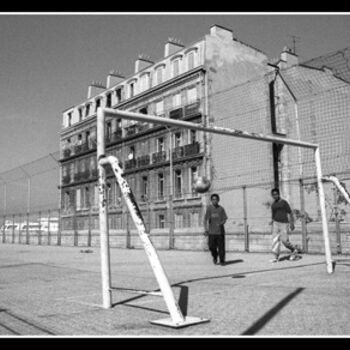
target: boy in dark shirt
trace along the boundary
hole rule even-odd
[[[298,251],[297,247],[292,244],[289,240],[289,229],[293,231],[294,229],[294,219],[292,211],[287,201],[281,198],[280,197],[280,193],[278,189],[274,189],[270,192],[274,200],[274,201],[271,207],[272,213],[272,253],[274,254],[274,258],[270,262],[278,262],[279,257],[281,248],[281,243],[292,252],[289,259],[294,261],[297,257]]]
[[[223,207],[218,204],[220,199],[218,194],[211,194],[211,205],[207,209],[205,214],[204,221],[205,235],[208,235],[208,241],[209,249],[212,255],[214,264],[217,264],[217,259],[219,255],[219,257],[221,266],[225,264],[225,234],[224,225],[227,219],[226,213]]]

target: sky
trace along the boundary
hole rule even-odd
[[[302,61],[350,46],[350,15],[333,15],[329,14],[303,15],[280,14],[269,15],[211,14],[185,15],[135,14],[127,15],[123,14],[105,15],[98,14],[64,15],[55,14],[37,15],[16,15],[0,14],[0,173],[57,151],[59,146],[59,134],[61,127],[62,111],[85,100],[89,83],[95,80],[105,82],[109,71],[113,69],[118,69],[127,76],[133,73],[134,63],[140,53],[148,54],[155,61],[163,57],[164,45],[169,37],[179,38],[186,45],[204,36],[213,24],[218,24],[232,29],[235,37],[263,51],[271,58],[277,58],[285,45],[292,46],[292,36],[297,36],[296,51]]]

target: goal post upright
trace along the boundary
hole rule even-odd
[[[104,128],[105,114],[100,108],[97,112],[97,156],[98,178],[99,214],[100,244],[101,266],[102,292],[103,308],[112,308],[111,283],[110,260],[110,254],[108,222],[106,185],[106,174],[105,169],[101,163],[100,165],[100,161],[105,155],[105,138],[104,136],[105,132]]]

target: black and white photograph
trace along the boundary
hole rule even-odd
[[[235,338],[348,338],[350,332],[350,12],[0,12],[0,340],[24,338]]]

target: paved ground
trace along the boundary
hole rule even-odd
[[[189,316],[196,316],[211,319],[208,323],[177,330],[153,325],[148,321],[169,317],[162,297],[127,294],[118,290],[113,291],[114,308],[107,310],[101,308],[101,296],[99,250],[93,247],[90,253],[82,252],[83,248],[0,244],[0,336],[27,335],[84,335],[133,336],[137,335],[152,336],[228,336],[251,335],[264,336],[289,335],[350,335],[350,256],[334,257],[337,262],[335,273],[331,275],[327,274],[323,255],[304,255],[302,259],[294,262],[285,260],[275,264],[269,263],[270,255],[255,253],[227,253],[227,266],[213,266],[208,252],[160,251],[159,255],[178,299],[184,312]],[[111,254],[113,286],[150,290],[158,288],[143,250],[112,249]]]

